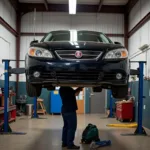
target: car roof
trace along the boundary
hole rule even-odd
[[[61,33],[66,32],[70,32],[72,30],[54,30],[56,31],[52,31],[48,33],[53,33],[54,34],[60,32]],[[104,33],[96,31],[83,30],[77,30],[77,32],[79,31],[86,32],[90,32],[88,33],[92,32],[90,33],[96,33],[96,34],[100,33],[104,34]]]

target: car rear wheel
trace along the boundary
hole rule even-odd
[[[127,97],[128,93],[128,85],[124,85],[126,86],[121,86],[113,87],[112,90],[112,94],[114,98],[119,99],[125,99]]]
[[[27,81],[26,82],[26,89],[28,96],[33,97],[39,97],[41,94],[42,87],[39,85],[34,85],[30,83]]]
[[[102,87],[93,87],[93,92],[102,92]]]

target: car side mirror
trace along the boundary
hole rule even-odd
[[[114,44],[119,45],[123,45],[119,42],[114,42]]]
[[[38,43],[38,40],[35,40],[30,42],[30,46],[34,44],[34,43]]]

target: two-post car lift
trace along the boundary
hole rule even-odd
[[[4,83],[4,125],[2,130],[1,128],[1,133],[4,134],[4,133],[17,134],[26,134],[24,133],[20,133],[12,132],[10,126],[9,128],[8,117],[8,110],[9,90],[9,75],[12,74],[20,74],[25,73],[25,69],[23,68],[18,68],[10,69],[9,65],[10,61],[17,61],[15,60],[3,60],[5,73],[4,74],[5,78],[3,79],[5,80]],[[146,133],[142,125],[143,113],[143,98],[144,98],[143,94],[143,90],[144,74],[144,64],[147,63],[143,61],[137,62],[138,61],[133,61],[129,63],[139,63],[139,69],[137,70],[131,71],[130,75],[138,75],[139,79],[139,83],[138,92],[139,93],[138,98],[138,125],[136,130],[134,134],[132,134],[133,135],[146,135]],[[34,111],[32,119],[33,118],[38,118],[37,111],[37,99],[35,96],[34,101]],[[111,115],[112,115],[112,104],[109,106],[111,106],[110,111],[111,109]],[[131,134],[125,134],[127,135],[131,135]],[[23,59],[22,61],[24,61]]]
[[[8,116],[9,106],[8,107],[9,101],[9,76],[12,74],[23,74],[25,73],[25,69],[23,68],[13,68],[13,69],[9,66],[10,62],[11,61],[15,61],[17,60],[2,60],[2,61],[4,64],[4,122],[1,128],[0,129],[0,134],[25,134],[27,133],[17,132],[12,132],[11,128],[10,128],[8,120]],[[34,101],[34,106],[33,110],[34,112],[32,118],[38,118],[37,111],[37,99],[35,96]],[[19,61],[23,61],[25,60],[21,60]]]

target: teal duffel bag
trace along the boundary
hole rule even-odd
[[[96,142],[100,141],[99,136],[99,132],[97,127],[95,126],[97,125],[89,124],[88,125],[83,132],[82,135],[81,143],[85,144],[89,144],[94,141]]]

